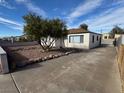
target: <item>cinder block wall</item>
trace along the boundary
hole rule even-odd
[[[0,64],[2,73],[4,73],[4,74],[9,72],[8,62],[7,57],[7,53],[2,49],[4,48],[0,47],[0,62],[1,66]]]

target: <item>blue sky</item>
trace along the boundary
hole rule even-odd
[[[124,26],[124,0],[0,0],[0,37],[7,36],[18,36],[23,34],[23,29],[24,21],[22,17],[24,15],[28,13],[29,12],[33,12],[44,17],[45,18],[59,18],[65,21],[66,21],[68,28],[78,28],[81,23],[85,23],[89,25],[89,30],[96,32],[105,32],[109,31],[116,25],[118,25],[123,28]]]

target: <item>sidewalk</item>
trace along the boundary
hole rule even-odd
[[[15,86],[10,74],[6,74],[4,75],[0,75],[0,93],[18,93],[17,88]]]

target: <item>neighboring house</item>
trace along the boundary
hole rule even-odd
[[[110,34],[108,33],[103,33],[102,36],[103,41],[105,39],[110,39]]]
[[[117,38],[122,37],[120,36],[124,34],[116,34],[115,33],[114,38],[111,38],[110,34],[108,33],[104,33],[103,32],[102,37],[103,40],[108,39],[119,39]]]
[[[85,29],[70,29],[68,33],[67,38],[66,37],[63,41],[62,39],[57,41],[55,44],[55,46],[60,47],[58,46],[65,47],[78,48],[89,49],[99,46],[101,43],[101,34],[96,33],[84,30]]]
[[[6,41],[11,41],[13,44],[13,42],[17,42],[21,40],[19,39],[22,38],[27,39],[27,36],[25,35],[21,35],[23,36],[16,36],[4,37],[0,39]]]
[[[123,35],[124,35],[124,34],[119,34],[115,34],[114,38],[117,39],[121,37]]]

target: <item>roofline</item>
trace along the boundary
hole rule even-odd
[[[76,33],[68,33],[71,34],[76,34],[87,33],[91,33],[95,34],[102,35],[102,34],[89,31],[88,32],[84,32]]]

